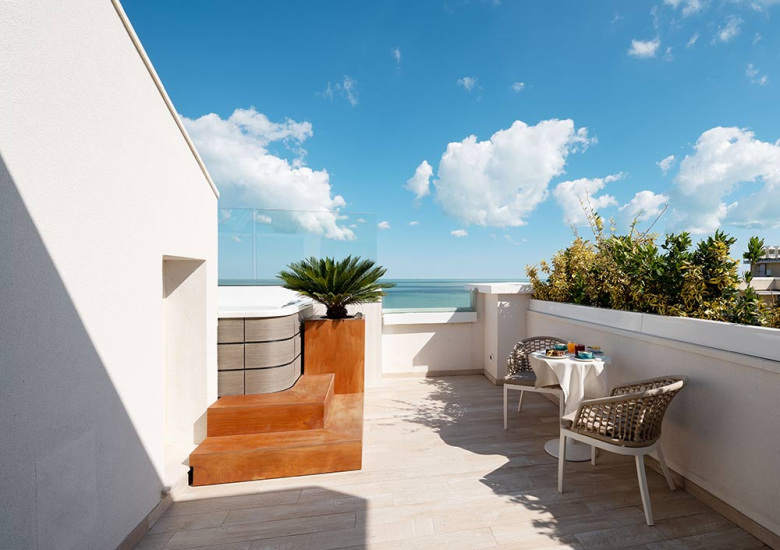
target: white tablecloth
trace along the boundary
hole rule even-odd
[[[573,414],[582,400],[588,398],[604,397],[609,393],[608,370],[604,368],[610,361],[609,357],[604,355],[596,355],[597,359],[593,361],[579,361],[570,356],[556,358],[546,357],[542,351],[529,355],[530,363],[536,375],[536,387],[549,386],[559,384],[563,390],[565,402],[564,417]]]

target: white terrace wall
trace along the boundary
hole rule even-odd
[[[198,436],[199,418],[216,398],[217,197],[212,186],[122,19],[121,9],[109,0],[48,1],[9,0],[0,11],[0,357],[0,549],[113,549],[160,503],[161,491],[187,472],[181,465]],[[177,466],[175,473],[166,472],[166,463]]]
[[[482,373],[495,383],[505,376],[506,360],[514,345],[526,335],[525,319],[530,297],[530,285],[522,283],[490,283],[465,285],[476,292],[476,312],[412,312],[406,313],[384,312],[382,332],[382,372],[385,377],[412,375],[441,375]]]
[[[780,438],[777,433],[780,419],[780,334],[778,330],[600,309],[531,300],[527,323],[529,335],[555,335],[581,343],[601,345],[612,358],[609,374],[611,385],[669,374],[681,374],[690,377],[690,385],[681,392],[667,412],[662,440],[667,461],[674,470],[774,533],[780,533]]]
[[[421,313],[383,313],[382,346],[383,375],[387,377],[415,375],[473,374],[482,370],[481,365],[482,334],[481,325],[477,323],[478,314],[474,312],[439,312]]]

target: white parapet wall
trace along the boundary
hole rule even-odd
[[[444,374],[473,373],[479,367],[482,344],[482,333],[477,312],[411,312],[383,313],[382,342],[382,351],[383,375],[388,377],[412,375],[440,375]]]
[[[508,356],[516,342],[524,338],[526,333],[526,313],[532,289],[528,283],[481,283],[464,285],[466,289],[476,291],[476,307],[474,312],[414,311],[399,311],[387,310],[383,312],[382,344],[383,376],[388,377],[415,375],[442,375],[482,373],[495,383],[500,382],[504,375]]]
[[[483,335],[483,345],[480,365],[486,377],[494,383],[500,383],[505,375],[508,356],[516,343],[527,337],[526,316],[532,291],[531,283],[487,283],[467,285],[478,292],[478,301],[482,305],[481,318],[481,327]]]
[[[780,439],[776,436],[780,420],[780,330],[594,308],[531,300],[528,321],[528,335],[554,335],[588,345],[600,345],[612,359],[609,372],[610,385],[671,374],[681,374],[689,377],[690,383],[669,407],[664,424],[662,443],[669,466],[714,496],[775,534],[780,533],[780,459]]]

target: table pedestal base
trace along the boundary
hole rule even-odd
[[[565,459],[566,461],[579,462],[589,461],[591,458],[591,446],[567,437]],[[555,458],[559,458],[560,438],[556,438],[545,443],[544,448],[547,453]]]

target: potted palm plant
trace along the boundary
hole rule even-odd
[[[278,275],[284,287],[311,298],[325,306],[327,314],[323,317],[306,319],[304,331],[304,373],[311,374],[335,373],[335,393],[363,393],[365,353],[365,325],[362,317],[348,316],[347,305],[379,302],[385,294],[383,290],[394,287],[392,283],[379,282],[387,270],[372,260],[349,256],[341,261],[330,258],[318,259],[313,257],[291,264]]]

